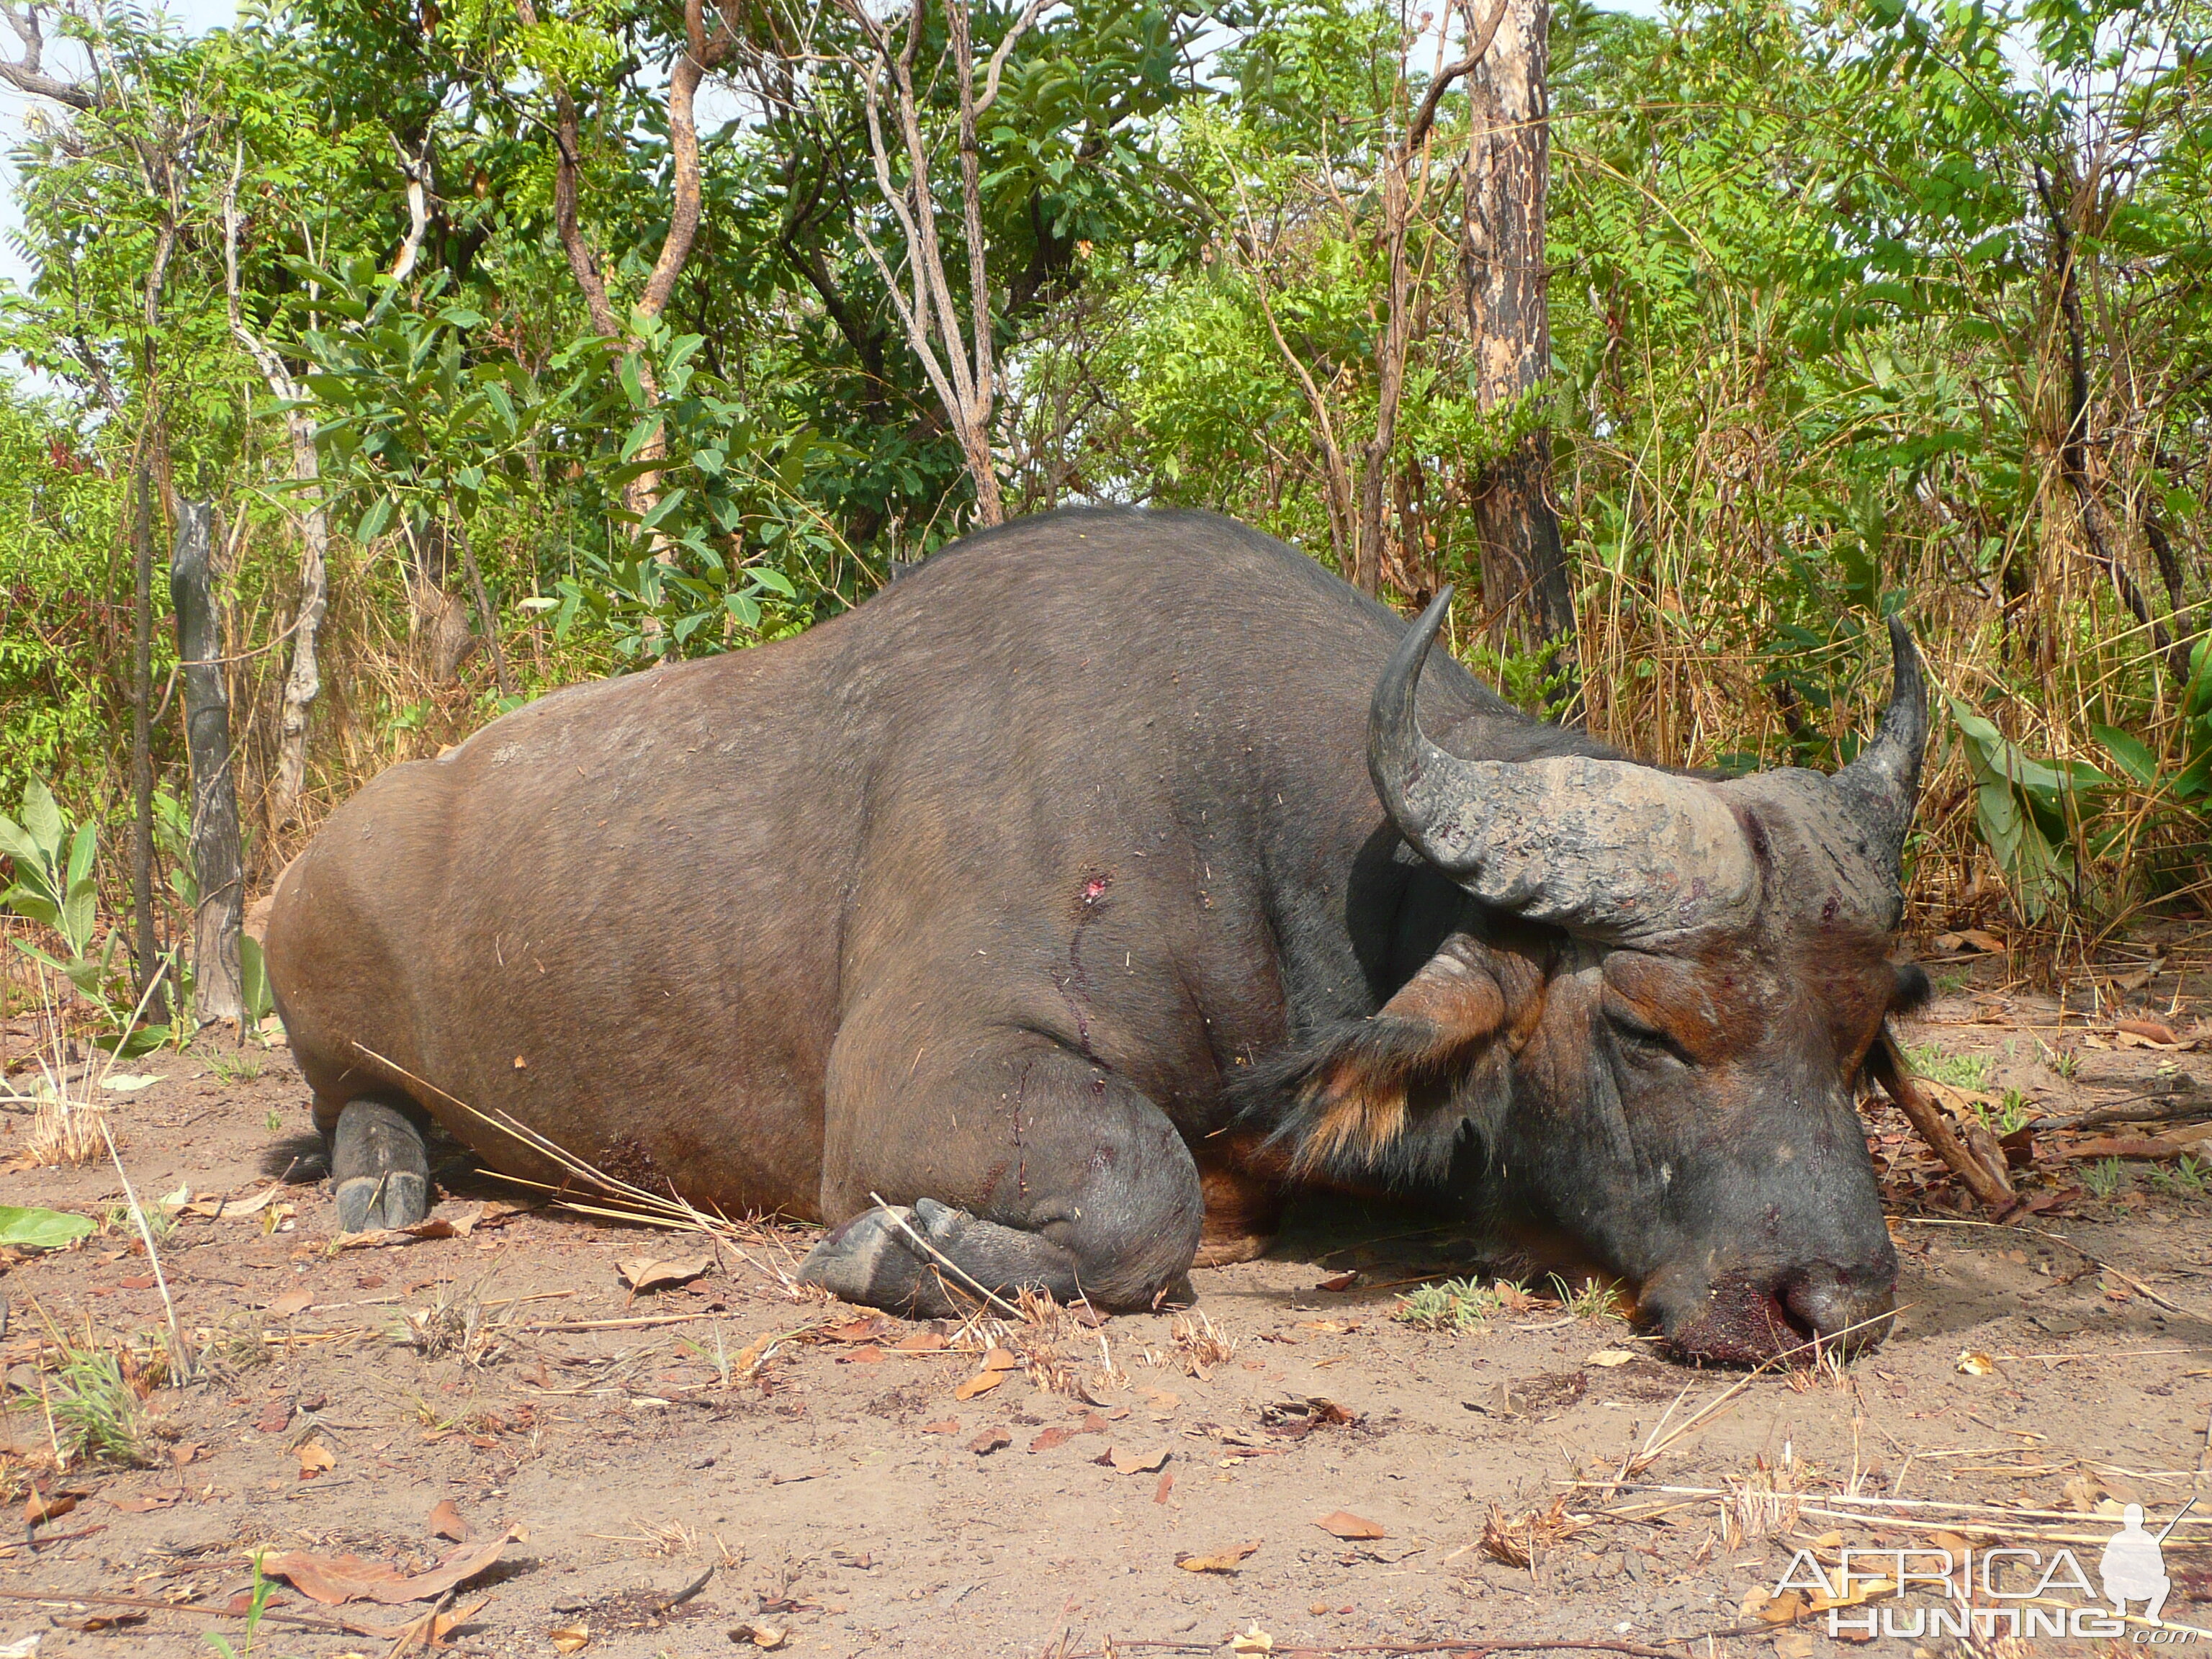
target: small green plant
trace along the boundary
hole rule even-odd
[[[1564,1310],[1578,1319],[1597,1321],[1622,1319],[1613,1283],[1604,1279],[1592,1279],[1571,1287],[1565,1279],[1555,1274],[1550,1278],[1553,1291]]]
[[[1970,971],[1956,970],[1949,972],[1938,973],[1931,976],[1935,993],[1938,996],[1950,996],[1967,988],[1971,985],[1972,976]]]
[[[1976,1115],[1992,1133],[2001,1139],[2016,1133],[2033,1120],[2033,1107],[2019,1089],[2008,1087],[2003,1091],[1999,1104],[1992,1105],[1980,1102],[1972,1103]]]
[[[244,1615],[243,1646],[234,1646],[227,1637],[216,1632],[205,1633],[204,1640],[225,1659],[252,1659],[258,1633],[276,1583],[263,1574],[263,1552],[257,1551],[252,1558],[252,1594]]]
[[[2079,1050],[2070,1048],[2059,1049],[2046,1044],[2043,1046],[2046,1062],[2062,1080],[2072,1081],[2079,1076],[2081,1062]]]
[[[70,1460],[137,1467],[147,1462],[149,1433],[143,1401],[124,1372],[119,1357],[112,1349],[77,1346],[64,1343],[50,1407],[54,1425]]]
[[[2177,1196],[2199,1197],[2204,1195],[2208,1188],[2208,1176],[2212,1175],[2212,1161],[2202,1163],[2185,1154],[2172,1170],[2154,1170],[2149,1176],[2152,1185],[2160,1190]]]
[[[256,1080],[263,1075],[264,1062],[261,1054],[241,1049],[233,1053],[218,1053],[210,1059],[210,1070],[220,1082],[229,1085]]]
[[[1504,1310],[1506,1298],[1499,1287],[1485,1285],[1471,1279],[1424,1285],[1401,1297],[1394,1318],[1427,1330],[1454,1333],[1486,1330],[1486,1320]]]
[[[282,1132],[283,1125],[282,1114],[276,1110],[272,1109],[266,1114],[265,1127],[268,1133],[273,1135]]]
[[[1935,1044],[1907,1046],[1905,1056],[1916,1074],[1951,1087],[1976,1090],[1987,1089],[1992,1079],[1992,1061],[1985,1055],[1951,1055]]]
[[[2109,1200],[2130,1184],[2125,1165],[2118,1158],[2106,1158],[2087,1166],[2081,1171],[2082,1184],[2091,1195],[2100,1200]]]

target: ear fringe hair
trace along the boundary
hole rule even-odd
[[[1286,1150],[1292,1171],[1303,1176],[1407,1188],[1439,1182],[1448,1175],[1462,1122],[1472,1114],[1449,1109],[1465,1096],[1468,1079],[1454,1075],[1486,1041],[1487,1032],[1457,1032],[1386,1013],[1366,1018],[1334,1022],[1300,1043],[1242,1073],[1231,1087],[1240,1121],[1268,1132],[1267,1147]],[[1443,1106],[1416,1101],[1425,1094]]]

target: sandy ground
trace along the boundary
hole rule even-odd
[[[775,1649],[799,1655],[1206,1652],[1255,1630],[1283,1650],[1561,1640],[1787,1659],[1838,1650],[1818,1618],[1775,1627],[1741,1610],[1777,1583],[1796,1548],[1926,1540],[1947,1514],[1971,1542],[2011,1535],[1984,1510],[1910,1510],[1918,1531],[1840,1527],[1786,1494],[1843,1492],[2065,1511],[2085,1540],[2109,1537],[2119,1504],[2141,1501],[2156,1528],[2200,1490],[2212,1399],[2212,1205],[2166,1161],[2094,1167],[2045,1134],[2019,1181],[2043,1207],[2014,1227],[1981,1225],[1886,1107],[1869,1110],[1905,1265],[1898,1334],[1848,1370],[1746,1376],[1671,1364],[1626,1323],[1536,1300],[1453,1334],[1405,1323],[1400,1298],[1424,1275],[1477,1271],[1451,1233],[1419,1215],[1316,1205],[1266,1261],[1196,1275],[1188,1313],[966,1329],[905,1323],[793,1295],[777,1277],[807,1245],[807,1230],[762,1231],[689,1282],[632,1292],[617,1264],[698,1255],[700,1241],[538,1208],[451,1165],[439,1217],[476,1222],[465,1234],[334,1252],[299,1078],[280,1047],[258,1059],[162,1053],[135,1066],[162,1081],[117,1098],[110,1116],[138,1192],[252,1198],[290,1170],[272,1202],[242,1218],[185,1214],[158,1250],[179,1324],[204,1358],[205,1380],[146,1401],[145,1468],[51,1468],[59,1348],[158,1342],[163,1298],[127,1223],[4,1270],[6,1402],[0,1647],[42,1632],[40,1656],[204,1653],[203,1632],[244,1637],[239,1620],[94,1602],[93,1596],[222,1607],[252,1585],[252,1553],[364,1557],[408,1571],[515,1534],[450,1605],[469,1619],[444,1639],[471,1654],[696,1655]],[[2212,1055],[2152,1046],[1996,980],[1958,971],[1907,1041],[1991,1061],[1985,1085],[2052,1117],[2151,1093],[2205,1093]],[[258,1654],[386,1654],[395,1644],[331,1621],[396,1628],[432,1603],[321,1605],[283,1583],[262,1629]],[[0,1174],[0,1200],[106,1216],[123,1194],[112,1166]],[[2189,1525],[2167,1547],[2172,1620],[2212,1626],[2212,1590]],[[1729,1497],[1590,1488],[1686,1422],[1640,1479]],[[33,1482],[75,1507],[27,1527]],[[997,1342],[1019,1362],[981,1392],[974,1383]],[[30,1119],[0,1114],[0,1162],[21,1146]],[[1950,1650],[1954,1643],[1881,1639],[1874,1651]],[[2171,981],[2142,988],[2172,1024]],[[9,1055],[23,1085],[27,1023]]]

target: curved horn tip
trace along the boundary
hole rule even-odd
[[[1388,815],[1419,845],[1421,831],[1408,820],[1407,793],[1421,771],[1425,738],[1420,730],[1417,709],[1418,688],[1426,658],[1448,613],[1455,586],[1447,584],[1396,643],[1376,684],[1370,706],[1368,756],[1370,774]]]

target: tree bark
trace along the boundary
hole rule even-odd
[[[310,711],[319,693],[319,630],[327,608],[328,521],[319,491],[319,460],[314,441],[315,422],[306,409],[294,406],[284,413],[295,483],[306,486],[301,494],[300,591],[291,629],[291,656],[281,696],[276,775],[270,815],[274,827],[282,830],[296,821],[303,788]],[[255,362],[272,396],[295,406],[306,403],[304,392],[277,353],[245,325],[238,269],[239,216],[235,197],[244,157],[240,144],[222,203],[225,234],[225,270],[229,325],[233,335]],[[410,182],[410,200],[421,187]]]
[[[142,441],[134,465],[132,717],[131,760],[133,805],[131,873],[137,982],[149,1024],[167,1023],[166,998],[156,982],[163,972],[155,925],[153,873],[153,779],[150,750],[152,699],[151,674],[151,594],[154,552],[152,462],[146,450],[149,441]]]
[[[1370,596],[1379,592],[1388,523],[1386,503],[1413,324],[1407,242],[1415,206],[1411,176],[1416,157],[1425,158],[1427,142],[1442,97],[1461,76],[1476,70],[1485,58],[1514,0],[1496,0],[1486,23],[1477,27],[1471,3],[1465,8],[1472,36],[1466,56],[1437,74],[1409,121],[1402,141],[1389,152],[1380,177],[1387,283],[1384,327],[1378,343],[1376,368],[1377,406],[1374,432],[1363,451],[1359,520],[1350,575],[1354,586]],[[1422,193],[1425,195],[1427,171],[1424,164]]]
[[[239,940],[243,909],[243,873],[220,617],[214,598],[210,508],[204,502],[182,502],[169,579],[184,691],[183,705],[191,780],[190,855],[199,894],[193,927],[193,1011],[199,1021],[228,1020],[243,1024],[244,1011]]]
[[[1547,303],[1546,193],[1548,164],[1547,41],[1549,0],[1508,0],[1492,46],[1468,79],[1472,112],[1462,264],[1470,331],[1476,355],[1479,401],[1485,410],[1505,409],[1540,391],[1551,359]],[[1558,641],[1568,683],[1553,706],[1563,708],[1575,699],[1574,614],[1571,585],[1550,489],[1549,434],[1540,428],[1524,434],[1486,469],[1474,491],[1484,603],[1496,647],[1526,653]]]

